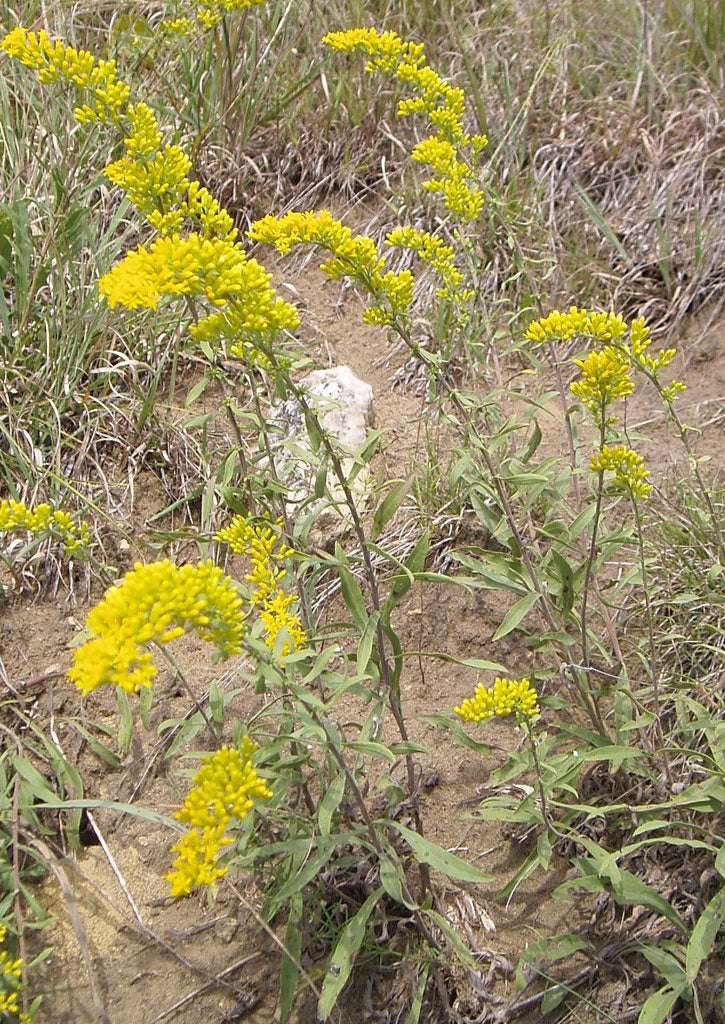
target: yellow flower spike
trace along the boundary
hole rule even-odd
[[[295,596],[284,592],[279,585],[286,574],[286,570],[280,567],[282,562],[294,553],[268,525],[251,525],[243,516],[237,515],[230,525],[216,535],[215,539],[228,544],[234,553],[248,556],[252,564],[252,570],[244,578],[252,584],[251,605],[259,608],[259,616],[265,627],[267,644],[273,652],[277,637],[283,628],[287,630],[289,639],[284,645],[281,653],[283,658],[294,651],[302,649],[307,644],[307,637],[298,615],[290,609],[296,601]]]
[[[68,677],[86,695],[103,684],[115,684],[132,693],[152,685],[157,673],[151,655],[145,648],[152,643],[168,643],[194,628],[201,638],[215,645],[220,656],[225,658],[241,650],[243,623],[242,602],[230,578],[210,562],[178,567],[166,560],[148,565],[137,564],[118,585],[109,589],[101,602],[92,609],[85,624],[92,638],[77,649]]]
[[[661,393],[663,399],[668,406],[671,406],[676,396],[686,390],[686,384],[676,380],[671,382],[671,384],[663,388]]]
[[[252,808],[255,800],[268,800],[274,795],[252,766],[251,759],[259,746],[245,736],[242,740],[241,749],[224,747],[212,755],[203,758],[203,765],[195,777],[183,807],[173,815],[176,819],[192,825],[192,829],[171,850],[179,854],[174,863],[173,870],[165,877],[171,886],[172,896],[187,895],[194,888],[212,884],[226,873],[226,868],[217,867],[217,860],[221,849],[233,841],[223,835],[232,818],[242,821]]]
[[[242,749],[224,747],[211,756],[203,758],[203,766],[195,777],[182,809],[174,813],[175,818],[196,828],[203,829],[222,824],[226,826],[232,818],[243,820],[252,808],[255,799],[268,800],[274,795],[252,767],[251,758],[259,747],[245,736],[242,741]]]
[[[425,115],[436,130],[435,134],[416,146],[412,155],[416,162],[431,167],[434,177],[423,184],[426,191],[442,194],[444,206],[464,221],[474,221],[479,215],[483,205],[484,193],[475,183],[476,164],[488,141],[483,135],[469,136],[464,131],[465,95],[461,89],[451,86],[433,69],[427,65],[423,45],[403,41],[395,32],[379,32],[373,28],[329,33],[321,41],[338,52],[364,53],[370,58],[365,70],[391,74],[415,93],[414,98],[399,101],[398,116]]]
[[[413,297],[413,277],[407,270],[397,274],[391,271],[385,271],[386,261],[379,253],[372,238],[361,235],[353,236],[352,231],[326,211],[315,212],[310,211],[302,213],[290,213],[280,218],[269,215],[254,223],[248,233],[254,241],[274,245],[281,254],[287,254],[293,247],[304,244],[318,246],[331,254],[331,258],[321,264],[321,268],[333,281],[346,276],[359,282],[376,301],[376,305],[367,310],[363,318],[366,323],[391,324],[397,316],[406,319]]]
[[[274,592],[273,596],[266,598],[260,610],[260,618],[264,624],[267,632],[266,642],[270,650],[274,650],[277,637],[282,630],[286,629],[289,639],[285,641],[280,656],[285,657],[294,651],[302,649],[307,642],[305,632],[297,614],[290,611],[290,607],[295,601],[294,595],[287,594],[279,589]]]
[[[619,489],[629,493],[635,498],[646,499],[652,490],[652,486],[646,482],[650,474],[644,467],[644,458],[634,451],[622,444],[611,447],[605,444],[599,452],[590,456],[590,470],[594,473],[614,472],[615,476],[615,484]]]
[[[32,509],[20,502],[11,499],[0,501],[0,533],[24,532],[39,536],[55,537],[63,542],[65,556],[70,557],[87,548],[90,542],[90,531],[87,523],[76,524],[68,513],[60,509],[54,509],[46,503],[41,504]]]
[[[629,364],[626,358],[618,349],[609,346],[600,351],[591,351],[584,360],[573,359],[574,364],[579,367],[581,374],[580,379],[570,384],[571,392],[587,406],[598,424],[602,419],[607,408],[615,401],[632,393],[634,385],[629,372]]]
[[[477,686],[473,697],[465,699],[460,706],[452,710],[464,720],[476,723],[498,716],[506,716],[513,713],[522,718],[532,718],[539,714],[537,695],[528,678],[525,677],[519,680],[495,679],[493,687],[487,688],[481,683]]]
[[[171,872],[163,877],[169,882],[172,896],[177,897],[188,895],[196,888],[211,885],[226,874],[227,868],[217,866],[218,857],[223,847],[232,843],[231,839],[224,836],[225,823],[201,830],[194,828],[177,843],[171,847],[172,852],[178,853]]]
[[[184,239],[177,234],[156,239],[148,248],[142,246],[129,253],[100,280],[99,287],[111,306],[121,305],[128,309],[143,308],[156,308],[162,295],[205,295],[213,305],[222,305],[235,295],[243,292],[248,278],[259,278],[256,266],[248,267],[245,253],[238,245],[223,239],[205,239],[193,232]],[[265,286],[272,276],[263,273]]]
[[[13,1020],[16,1016],[19,1021],[25,1021],[30,1022],[31,1018],[21,1012],[19,999],[20,995],[22,975],[22,959],[11,959],[10,954],[6,949],[1,949],[0,954],[0,1013],[9,1015]],[[0,926],[0,944],[4,943],[7,935],[7,930],[4,926]],[[9,1019],[3,1016],[3,1020]]]
[[[95,61],[92,55],[50,40],[46,34],[16,28],[0,44],[5,53],[36,71],[42,82],[65,80],[85,93],[89,101],[76,109],[76,118],[82,122],[100,121],[118,123],[124,132],[125,157],[106,168],[109,179],[123,189],[160,238],[130,253],[100,280],[100,290],[111,306],[120,305],[130,309],[156,307],[163,296],[201,296],[215,309],[196,323],[190,332],[196,341],[229,342],[228,355],[268,369],[271,364],[263,349],[280,330],[293,330],[300,322],[296,309],[277,297],[268,274],[235,243],[237,232],[231,217],[199,182],[188,179],[191,163],[179,146],[161,147],[161,130],[151,110],[143,103],[131,104],[129,87],[117,80],[113,61]],[[214,19],[263,1],[259,0],[203,0],[197,16]],[[181,232],[188,220],[200,230],[182,238]]]
[[[52,42],[43,29],[37,34],[19,26],[7,34],[0,43],[0,48],[13,58],[35,71],[40,82],[46,84],[63,80],[89,93],[91,102],[77,109],[74,114],[79,121],[117,122],[130,96],[130,88],[116,78],[115,61],[98,61],[87,51],[79,51],[58,41]]]
[[[457,303],[466,302],[474,294],[468,290],[463,290],[459,287],[463,281],[463,275],[455,265],[453,248],[444,244],[437,236],[408,227],[398,227],[387,235],[386,242],[389,246],[403,248],[415,252],[419,259],[429,265],[440,276],[444,286],[436,291],[438,296]]]
[[[159,212],[172,209],[180,204],[191,183],[187,176],[191,168],[191,161],[179,146],[167,146],[162,150],[138,160],[126,157],[106,167],[104,172],[109,181],[123,190],[129,200],[138,210],[142,216],[148,216],[152,211]]]

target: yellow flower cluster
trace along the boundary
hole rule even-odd
[[[572,306],[569,311],[565,313],[555,310],[546,316],[531,323],[524,335],[525,339],[537,344],[549,341],[568,341],[574,337],[587,337],[603,342],[614,342],[622,339],[627,330],[627,323],[620,315],[612,313],[596,313]]]
[[[104,172],[109,181],[123,190],[128,199],[156,230],[163,234],[169,234],[168,214],[162,214],[155,223],[149,215],[153,212],[158,215],[162,209],[178,214],[173,226],[178,229],[183,222],[183,216],[178,208],[189,186],[188,174],[191,169],[191,161],[179,146],[167,146],[152,153],[142,153],[143,160],[134,159],[130,156],[108,165]],[[128,139],[132,151],[147,147],[149,126],[136,123],[138,127]]]
[[[86,695],[103,684],[116,684],[132,694],[152,685],[157,672],[147,645],[168,643],[194,628],[203,640],[214,643],[222,659],[240,651],[243,626],[242,602],[231,580],[210,562],[179,567],[165,560],[147,565],[137,564],[118,585],[109,589],[102,600],[88,615],[86,627],[92,638],[77,649],[68,677]]]
[[[590,455],[590,470],[594,473],[614,472],[615,476],[615,485],[622,490],[629,492],[634,497],[646,500],[653,487],[646,482],[650,474],[644,467],[644,458],[637,453],[622,444],[611,447],[605,444],[599,452]]]
[[[225,826],[220,824],[211,828],[193,829],[186,833],[180,841],[171,847],[171,851],[178,853],[173,865],[173,870],[164,877],[170,883],[172,896],[178,897],[190,894],[193,888],[211,885],[219,878],[226,874],[226,868],[218,866],[217,861],[221,849],[233,841],[229,838],[224,836]]]
[[[230,216],[198,181],[190,179],[191,161],[179,146],[162,146],[162,133],[156,117],[145,103],[131,104],[129,87],[117,81],[114,62],[95,61],[91,54],[49,40],[46,34],[14,29],[0,44],[4,51],[36,71],[43,82],[63,79],[90,93],[90,104],[75,110],[79,121],[113,121],[123,128],[126,156],[105,168],[109,180],[122,189],[159,237],[148,246],[139,246],[100,280],[100,289],[112,306],[155,308],[162,296],[203,296],[216,310],[196,324],[191,336],[198,340],[234,340],[229,354],[266,367],[270,363],[258,346],[281,331],[294,329],[300,322],[295,308],[277,297],[270,285],[271,276],[253,260],[247,260],[245,252],[236,241],[237,231]],[[197,15],[202,22],[263,0],[203,0]],[[184,236],[181,231],[188,222],[199,229]]]
[[[226,873],[226,869],[216,865],[221,848],[232,841],[223,835],[232,819],[243,820],[254,806],[254,799],[271,799],[272,792],[257,774],[250,760],[259,747],[245,736],[242,741],[242,749],[224,747],[210,757],[203,758],[203,766],[195,777],[182,809],[173,815],[176,819],[192,826],[191,830],[171,849],[179,854],[170,873],[166,876],[174,896],[187,895],[193,888],[211,884]]]
[[[162,32],[181,37],[188,37],[194,32],[195,24],[192,19],[184,16],[172,19],[166,19],[160,23],[159,28]]]
[[[8,1015],[1,1018],[7,1020],[17,1018],[20,1024],[31,1024],[31,1017],[20,1010],[19,999],[21,987],[22,969],[22,959],[12,959],[6,949],[0,949],[0,1015]],[[7,936],[7,928],[0,924],[0,945],[4,944]]]
[[[444,286],[436,291],[437,296],[452,302],[461,303],[468,301],[474,294],[471,290],[461,289],[463,275],[455,265],[453,249],[445,244],[433,234],[408,227],[397,227],[386,236],[386,243],[393,248],[403,248],[414,252],[420,260],[428,264],[438,274]]]
[[[321,264],[321,269],[333,280],[346,276],[356,281],[376,300],[376,304],[366,310],[363,319],[367,324],[391,325],[398,319],[407,317],[413,296],[413,278],[409,271],[403,271],[399,274],[385,270],[386,260],[379,253],[372,239],[362,235],[353,236],[352,231],[326,211],[310,212],[290,213],[280,218],[269,215],[254,223],[249,232],[249,237],[258,242],[274,245],[281,254],[286,254],[294,247],[302,244],[315,245],[330,253],[332,257]]]
[[[655,358],[647,352],[651,344],[650,331],[643,318],[633,320],[628,324],[619,314],[594,312],[572,306],[566,314],[555,310],[546,316],[531,323],[523,337],[537,345],[547,341],[568,341],[575,337],[590,338],[599,342],[608,343],[633,367],[641,369],[655,380],[660,371],[670,364],[676,353],[674,348],[659,351]],[[685,390],[685,385],[675,380],[661,391],[666,403],[671,404],[677,394]]]
[[[398,116],[425,115],[436,130],[434,134],[417,145],[411,154],[415,161],[432,169],[433,177],[424,183],[425,190],[442,195],[445,207],[464,221],[473,221],[479,216],[483,203],[483,191],[475,184],[476,164],[487,143],[486,136],[465,134],[463,124],[465,96],[462,90],[451,86],[427,65],[423,46],[402,39],[392,31],[380,33],[374,28],[359,28],[327,34],[321,42],[340,52],[365,53],[370,59],[366,66],[368,72],[380,71],[392,75],[416,94],[415,98],[400,101],[398,108]]]
[[[158,121],[149,107],[144,103],[128,104],[126,112],[128,123],[128,134],[124,140],[124,145],[129,158],[144,157],[153,157],[161,145],[162,137]]]
[[[194,778],[193,786],[187,795],[183,808],[173,815],[176,819],[197,828],[207,828],[220,824],[227,825],[232,818],[243,820],[254,805],[254,798],[269,799],[273,794],[252,767],[251,758],[259,746],[245,736],[242,741],[242,749],[223,747],[212,756],[203,758],[203,766]]]
[[[27,532],[36,536],[47,535],[63,541],[65,556],[70,557],[88,546],[90,537],[88,524],[84,522],[77,525],[69,514],[59,509],[53,509],[50,505],[43,503],[31,509],[21,502],[10,499],[0,501],[0,533],[19,532]]]
[[[266,0],[201,0],[201,4],[197,11],[197,16],[204,28],[210,29],[220,22],[225,14],[241,11],[247,8],[263,4]]]
[[[153,57],[163,51],[168,57],[169,48],[179,41],[188,39],[201,29],[209,31],[219,24],[225,15],[246,10],[251,7],[263,5],[266,0],[202,0],[192,12],[189,0],[184,0],[174,6],[187,13],[179,13],[177,17],[166,18],[154,26],[152,37],[138,35],[134,39],[134,45],[139,49],[143,46],[145,57]]]
[[[126,308],[156,308],[162,295],[178,295],[205,296],[213,305],[223,306],[236,296],[240,296],[240,306],[253,330],[278,329],[279,323],[291,323],[283,304],[275,301],[267,283],[271,278],[255,260],[248,260],[243,250],[236,244],[225,239],[205,238],[198,234],[192,233],[186,237],[176,235],[158,238],[147,248],[143,246],[129,253],[100,280],[99,287],[112,307],[120,304]]]
[[[632,393],[634,385],[629,372],[629,362],[621,351],[607,345],[603,350],[590,352],[584,360],[575,359],[574,363],[581,371],[580,379],[571,384],[571,392],[588,407],[598,425],[607,422],[605,415],[607,409],[611,403]]]
[[[269,525],[252,525],[242,516],[236,516],[228,527],[218,533],[215,539],[228,544],[234,553],[249,556],[252,566],[251,572],[244,577],[253,585],[250,603],[259,608],[259,615],[265,627],[267,645],[274,651],[276,639],[282,630],[286,630],[287,638],[284,643],[281,653],[283,657],[306,646],[307,638],[298,615],[293,609],[296,598],[282,589],[281,582],[286,574],[281,562],[295,552],[281,541]]]
[[[95,121],[118,123],[130,96],[130,89],[125,83],[117,79],[115,61],[96,61],[88,51],[77,50],[58,41],[51,41],[43,29],[37,34],[22,27],[17,27],[9,32],[0,43],[0,49],[37,73],[39,81],[45,84],[65,80],[79,89],[90,92],[90,103],[76,109],[75,116],[81,122]]]
[[[630,328],[630,338],[629,345],[623,345],[625,351],[629,354],[632,361],[646,371],[652,376],[656,376],[659,370],[667,366],[676,355],[676,350],[672,348],[660,351],[657,357],[652,357],[647,351],[651,345],[650,330],[643,318],[632,321]],[[680,390],[684,390],[684,385],[680,385]]]
[[[454,712],[466,721],[477,723],[498,716],[505,716],[514,713],[519,717],[531,718],[539,714],[537,695],[528,678],[525,677],[519,680],[495,679],[493,687],[487,688],[480,684],[476,687],[473,698],[466,698],[460,707],[454,708]]]

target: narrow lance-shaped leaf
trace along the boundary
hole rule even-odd
[[[354,916],[348,921],[342,930],[328,964],[318,1004],[318,1015],[320,1020],[326,1021],[335,1005],[339,996],[347,981],[351,972],[355,956],[359,950],[365,936],[368,920],[384,891],[381,887],[371,894],[365,901]]]

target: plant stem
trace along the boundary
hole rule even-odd
[[[215,749],[219,741],[219,735],[215,726],[209,717],[206,711],[195,695],[186,677],[176,662],[168,652],[163,644],[156,645],[169,665],[174,675],[179,679],[189,695],[194,705],[199,712],[211,736]]]
[[[645,555],[643,529],[640,508],[634,495],[630,490],[630,495],[636,520],[640,566],[648,629],[649,651],[649,661],[648,666],[653,688],[656,718],[655,728],[661,749],[666,780],[670,792],[672,792],[672,776],[662,723],[662,709],[660,693],[660,672],[654,636],[654,624],[649,592],[649,587]]]

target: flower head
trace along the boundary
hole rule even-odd
[[[25,532],[41,537],[46,536],[56,538],[63,542],[65,557],[70,557],[87,548],[90,539],[89,528],[86,522],[76,524],[70,515],[61,509],[54,509],[46,503],[40,504],[33,509],[20,502],[11,499],[0,501],[0,533]]]
[[[3,948],[0,951],[0,1011],[3,1021],[9,1021],[17,1018],[20,1024],[31,1024],[31,1017],[22,1012],[19,999],[21,994],[23,964],[21,959],[12,957],[7,949]],[[0,946],[5,944],[7,930],[5,926],[0,925]]]
[[[653,486],[646,482],[650,474],[644,467],[644,458],[634,451],[622,444],[611,447],[605,444],[597,453],[590,455],[590,470],[594,473],[614,472],[615,476],[615,486],[637,498],[646,499],[651,491]]]
[[[424,46],[402,39],[393,31],[379,33],[375,28],[357,28],[325,35],[322,42],[338,52],[363,53],[369,57],[366,71],[391,74],[414,94],[412,98],[401,100],[398,107],[398,116],[421,115],[426,117],[435,130],[434,134],[416,146],[412,153],[413,161],[431,168],[433,176],[424,183],[424,190],[442,195],[444,206],[462,221],[474,221],[479,215],[483,205],[484,193],[475,181],[478,158],[488,143],[484,135],[468,135],[464,130],[465,95],[461,89],[451,86],[426,62]]]
[[[268,800],[273,794],[256,772],[250,761],[258,746],[245,736],[240,748],[223,747],[214,754],[203,758],[203,765],[195,777],[183,807],[173,816],[193,827],[171,850],[179,854],[174,863],[172,871],[164,877],[169,881],[173,896],[187,895],[194,888],[212,884],[226,873],[226,868],[218,866],[217,861],[221,849],[233,841],[224,835],[231,819],[243,820],[253,807],[255,799]]]
[[[52,41],[43,29],[37,34],[22,27],[17,27],[8,33],[0,43],[0,48],[13,58],[35,71],[40,82],[44,84],[64,80],[89,94],[89,102],[74,111],[78,121],[118,122],[130,95],[130,89],[125,83],[117,79],[115,61],[98,61],[87,51],[79,51],[58,41]]]
[[[364,313],[364,322],[381,325],[393,323],[397,317],[406,319],[413,297],[413,277],[407,270],[397,274],[385,270],[386,263],[371,238],[363,235],[353,235],[351,230],[326,211],[310,212],[290,213],[280,218],[268,215],[252,225],[249,235],[254,241],[275,245],[279,253],[286,254],[294,247],[303,244],[316,246],[331,254],[329,258],[320,267],[333,281],[346,276],[360,283],[377,302]]]
[[[172,852],[178,853],[171,872],[163,877],[170,883],[172,897],[178,897],[190,894],[194,888],[211,885],[226,874],[227,868],[218,866],[218,857],[223,847],[232,843],[231,839],[224,836],[225,824],[221,824],[200,830],[195,828],[186,833],[180,841],[171,847]]]
[[[477,686],[473,697],[465,699],[460,707],[454,708],[454,712],[466,721],[477,723],[496,716],[505,716],[514,713],[520,718],[531,718],[539,714],[536,691],[531,687],[529,679],[525,677],[519,680],[495,679],[493,687],[487,688],[481,683]]]
[[[602,342],[612,342],[622,338],[627,330],[627,325],[621,316],[612,312],[608,313],[596,313],[572,306],[566,313],[555,310],[546,316],[532,322],[523,337],[537,345],[547,341],[559,341],[566,342],[575,337],[586,337]]]
[[[152,685],[157,673],[147,645],[168,643],[194,628],[202,639],[214,643],[220,656],[227,657],[241,650],[243,623],[242,602],[229,578],[210,562],[179,567],[165,560],[151,565],[138,564],[123,579],[120,584],[109,589],[101,602],[92,609],[85,625],[92,638],[76,650],[73,665],[67,674],[85,695],[104,684],[115,684],[132,693]]]
[[[176,819],[201,829],[222,824],[226,826],[232,818],[243,820],[254,806],[254,799],[270,799],[273,794],[253,768],[251,758],[259,746],[245,736],[242,741],[242,749],[224,747],[211,756],[203,758],[203,765],[195,777],[182,809],[173,814]]]
[[[616,348],[607,345],[603,350],[590,352],[584,360],[575,359],[574,363],[581,371],[580,379],[571,384],[571,392],[587,406],[598,424],[606,420],[605,413],[609,406],[616,400],[627,396],[633,391],[634,385],[629,372],[629,364],[625,356]]]
[[[267,645],[274,651],[277,636],[285,628],[288,637],[281,651],[282,657],[305,646],[307,639],[298,615],[292,608],[296,601],[295,595],[285,593],[281,585],[286,572],[281,563],[294,553],[278,536],[268,524],[251,524],[242,516],[236,516],[230,525],[216,535],[215,539],[227,543],[236,554],[247,555],[251,562],[251,570],[244,578],[253,585],[250,603],[259,608],[260,618],[265,627]]]

